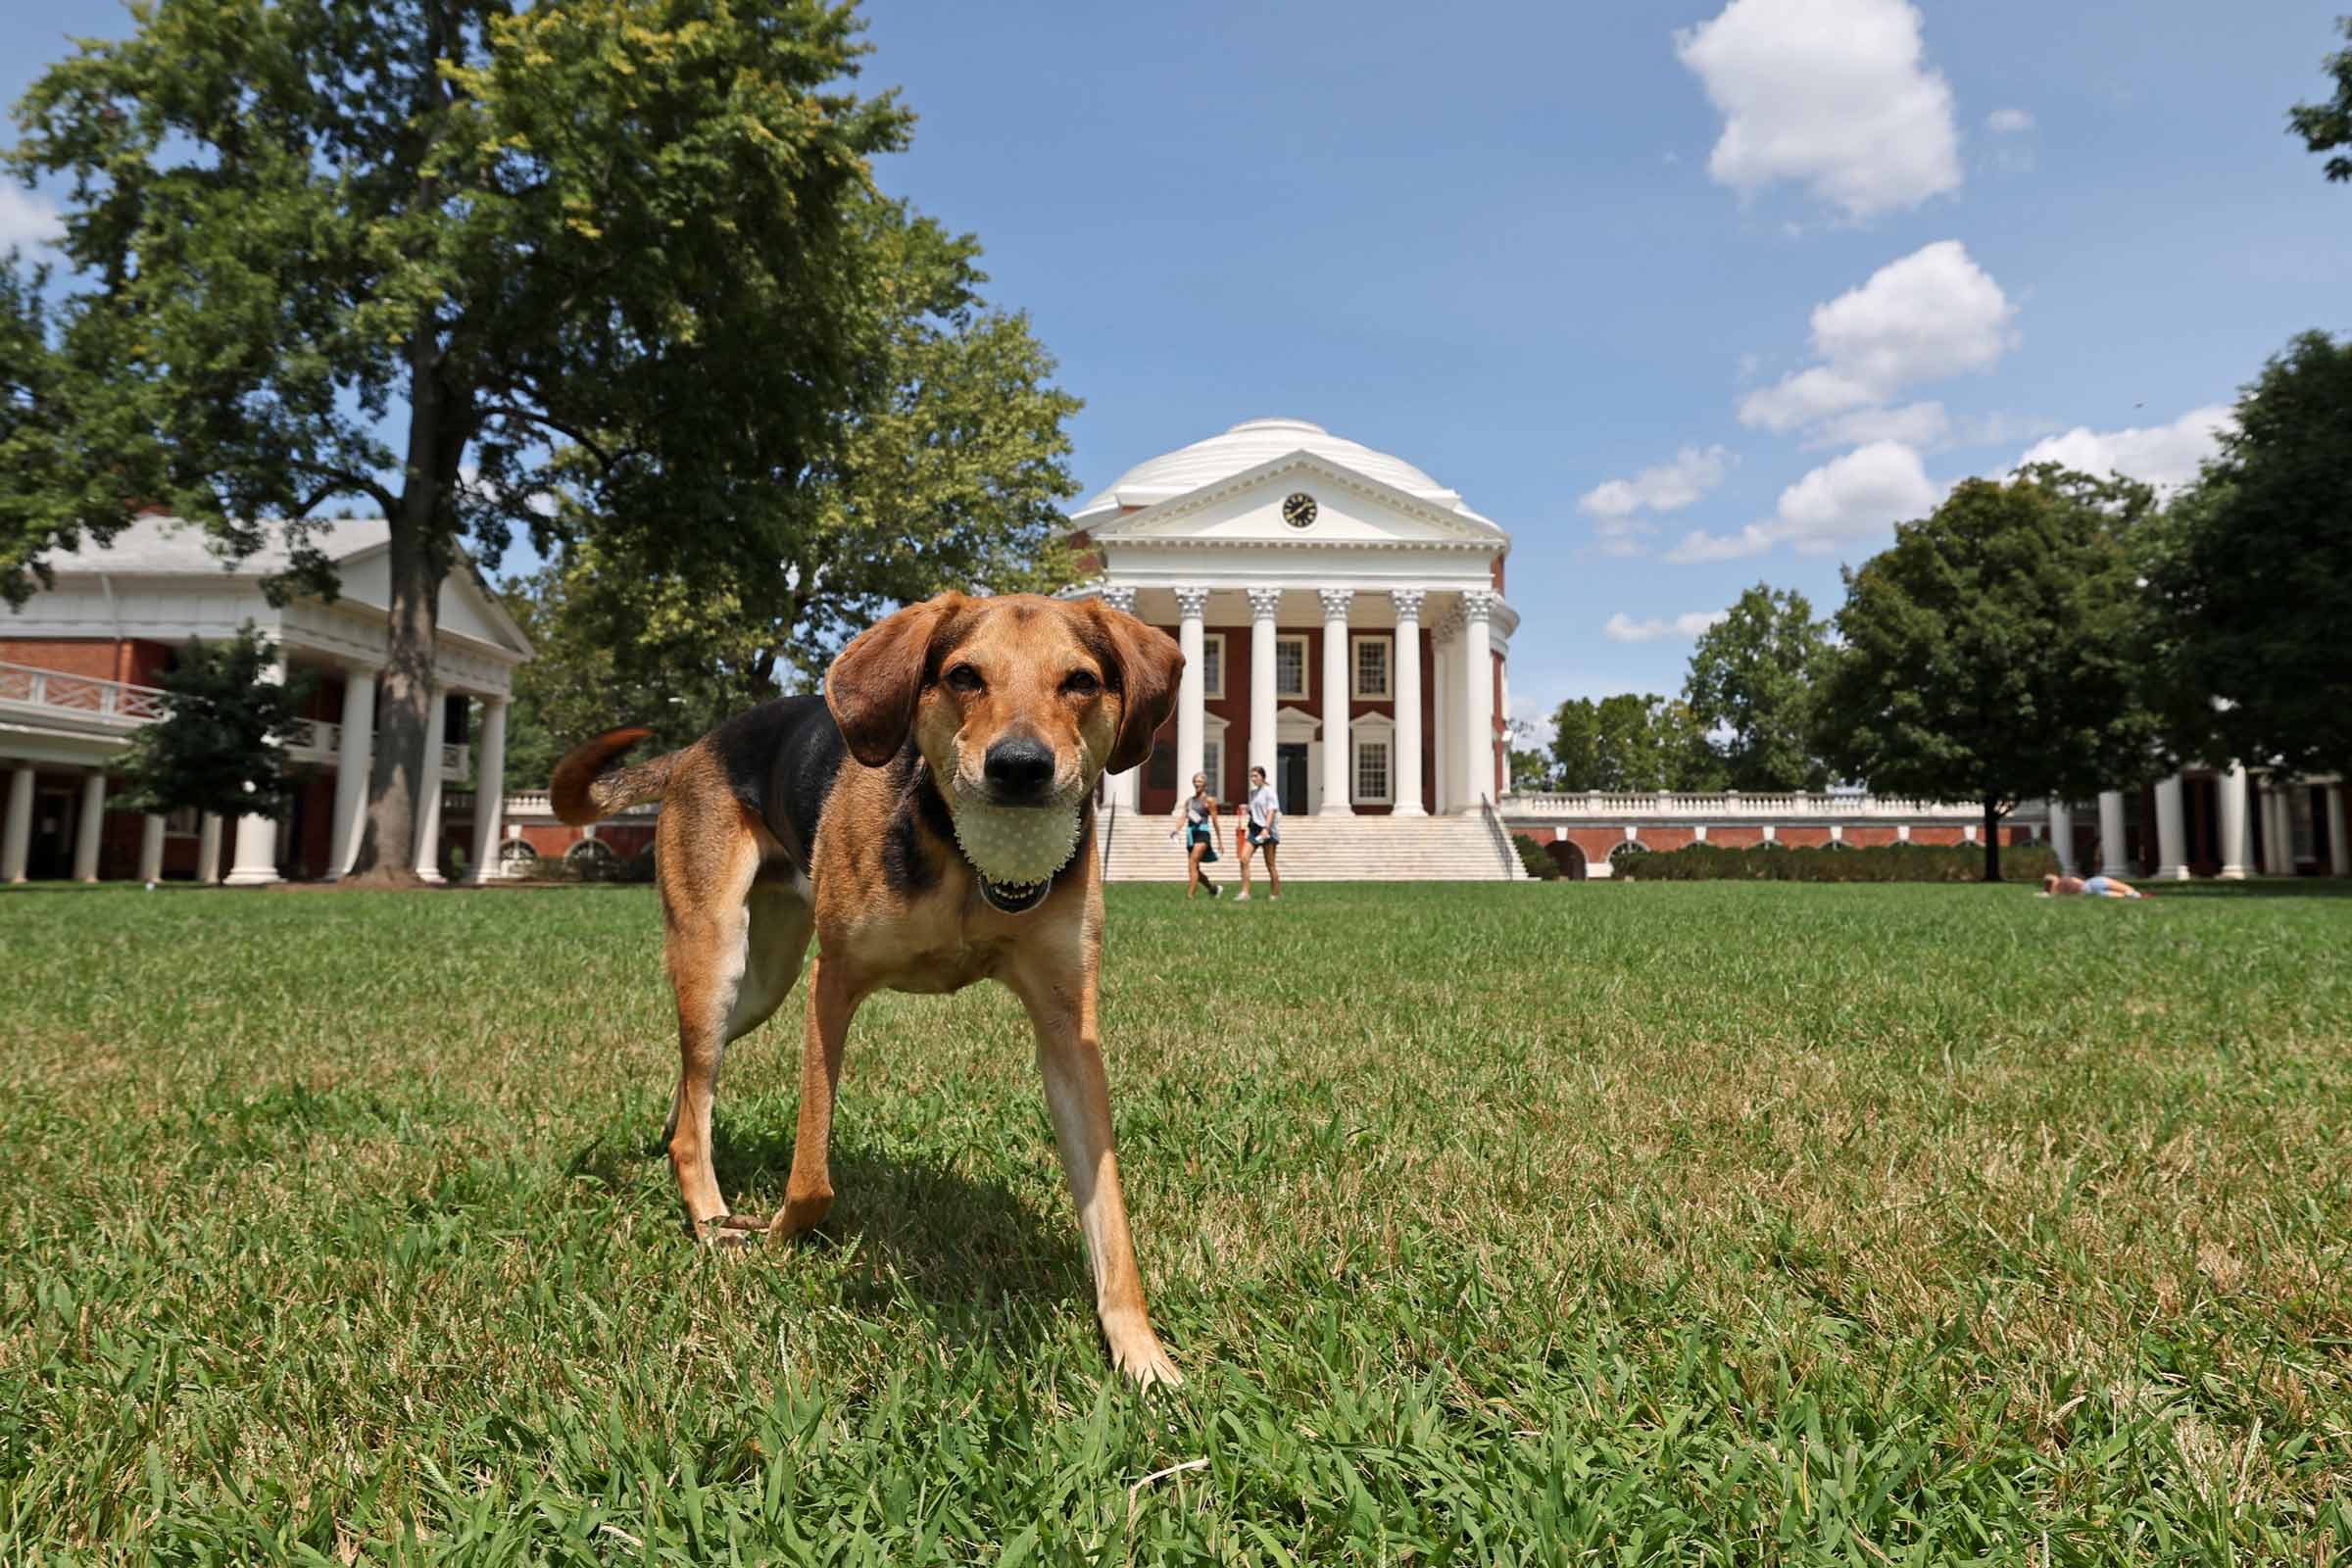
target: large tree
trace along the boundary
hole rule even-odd
[[[2122,478],[2101,480],[2041,464],[2005,482],[1966,480],[1926,519],[1897,526],[1895,545],[1845,575],[1847,599],[1835,619],[1839,637],[1818,693],[1819,745],[1835,766],[1878,792],[1981,805],[1987,882],[1999,880],[1999,822],[2021,798],[2077,798],[2152,776],[2159,766],[2159,720],[2141,700],[2148,632],[2134,539],[2155,505],[2149,488]]]
[[[357,863],[393,879],[408,873],[429,701],[438,588],[463,549],[494,562],[518,527],[549,549],[566,525],[593,517],[601,534],[672,567],[730,545],[734,500],[753,487],[794,492],[829,455],[839,411],[862,398],[892,279],[860,270],[850,215],[869,190],[868,156],[901,144],[909,120],[888,95],[858,99],[844,88],[861,51],[852,7],[811,0],[154,0],[124,41],[88,44],[41,76],[22,101],[15,171],[71,179],[63,249],[79,278],[54,335],[78,394],[68,411],[83,428],[109,431],[102,475],[62,474],[78,491],[35,508],[0,545],[0,577],[18,582],[48,552],[111,534],[138,504],[164,504],[246,552],[279,532],[295,547],[287,585],[332,591],[312,532],[325,509],[362,497],[390,520],[390,633],[369,813]],[[569,487],[580,505],[550,509],[547,495]]]
[[[2335,152],[2325,164],[2326,177],[2332,182],[2352,181],[2352,156],[2337,150],[2352,146],[2352,46],[2327,56],[2323,67],[2333,79],[2334,95],[2328,102],[2296,105],[2288,113],[2290,131],[2303,138],[2310,152]],[[2352,17],[2338,18],[2337,25],[2348,41],[2352,39]]]
[[[2314,331],[2296,337],[2242,395],[2217,457],[2197,483],[2174,501],[2148,569],[2163,636],[2163,657],[2151,665],[2172,700],[2169,715],[2179,750],[2222,764],[2237,759],[2297,771],[2335,771],[2352,777],[2352,345]]]
[[[1721,765],[1708,747],[1703,726],[1686,704],[1651,694],[1627,694],[1598,699],[1575,699],[1562,703],[1553,715],[1554,733],[1550,743],[1552,787],[1572,791],[1712,791],[1722,789]]]
[[[1812,748],[1811,696],[1828,644],[1828,622],[1815,620],[1809,600],[1795,590],[1778,591],[1760,583],[1744,592],[1723,619],[1699,635],[1690,662],[1683,698],[1705,728],[1722,736],[1718,747],[1729,787],[1748,792],[1819,790],[1828,784],[1831,772]]]
[[[891,607],[948,590],[1049,591],[1070,582],[1078,570],[1057,503],[1074,491],[1065,422],[1081,404],[1052,384],[1054,362],[1021,316],[985,307],[973,239],[950,235],[896,204],[873,199],[853,213],[854,243],[866,272],[891,281],[876,315],[875,372],[866,388],[839,409],[825,453],[790,491],[760,483],[733,484],[715,503],[733,520],[723,541],[680,560],[662,530],[584,541],[562,556],[564,615],[607,648],[617,674],[648,686],[669,686],[682,670],[724,674],[740,701],[771,696],[780,680],[810,686],[846,638]]]

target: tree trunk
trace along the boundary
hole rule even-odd
[[[423,883],[416,871],[418,811],[426,766],[438,767],[440,759],[424,756],[430,704],[441,699],[433,685],[439,589],[448,569],[448,493],[463,448],[436,373],[437,347],[430,323],[420,326],[410,341],[411,412],[405,484],[395,515],[389,518],[389,616],[386,664],[379,686],[381,708],[373,750],[368,815],[351,877],[375,885],[412,886]]]
[[[1996,883],[2002,880],[1999,861],[1999,813],[1997,801],[1987,797],[1984,803],[1984,825],[1982,831],[1984,847],[1985,859],[1983,880],[1987,883]]]

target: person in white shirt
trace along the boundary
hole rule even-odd
[[[1240,850],[1241,890],[1236,903],[1250,899],[1250,865],[1253,852],[1262,852],[1271,888],[1270,898],[1279,900],[1280,882],[1276,853],[1280,838],[1278,822],[1281,813],[1277,792],[1271,787],[1264,767],[1251,767],[1250,788],[1247,803],[1247,829]]]

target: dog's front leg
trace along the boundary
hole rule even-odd
[[[1118,1173],[1104,1069],[1100,1050],[1092,986],[1085,986],[1073,995],[1055,986],[1014,983],[1036,1029],[1039,1061],[1066,1181],[1077,1208],[1095,1281],[1100,1323],[1115,1364],[1143,1387],[1183,1382],[1151,1325],[1137,1265]]]
[[[770,1224],[769,1235],[781,1238],[807,1231],[821,1222],[829,1212],[835,1194],[830,1180],[829,1142],[849,1025],[860,997],[850,983],[840,960],[820,953],[809,975],[803,1069],[794,1155],[784,1205]]]

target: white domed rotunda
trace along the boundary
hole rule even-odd
[[[1146,766],[1104,781],[1113,813],[1166,814],[1200,771],[1223,803],[1245,800],[1250,766],[1266,767],[1292,824],[1337,818],[1481,816],[1504,790],[1507,644],[1519,618],[1502,597],[1509,535],[1418,466],[1299,418],[1256,418],[1137,465],[1070,514],[1073,540],[1093,556],[1100,577],[1072,593],[1099,597],[1177,635],[1188,659],[1177,710]],[[1399,819],[1390,851],[1409,860],[1415,849]],[[1118,875],[1133,847],[1115,843],[1110,874]],[[1462,823],[1445,837],[1486,845]]]

